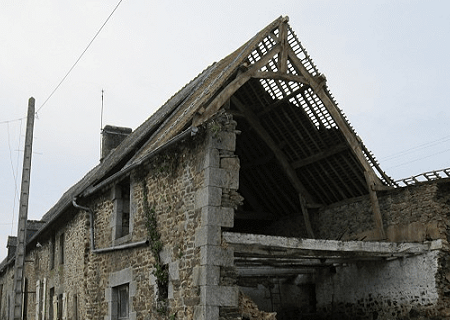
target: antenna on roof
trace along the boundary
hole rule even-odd
[[[102,88],[101,95],[101,117],[100,122],[101,120],[100,127],[100,131],[102,135],[103,128],[103,118],[104,100],[104,91]],[[100,137],[100,158],[102,155],[102,136],[101,134]]]

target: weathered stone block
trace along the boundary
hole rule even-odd
[[[230,184],[228,172],[225,169],[210,167],[205,169],[204,174],[204,186],[210,186],[222,188],[228,188],[229,184]]]
[[[213,285],[218,285],[220,280],[220,267],[216,266],[197,266],[193,268],[193,281],[194,285],[198,286]]]
[[[195,246],[198,247],[208,245],[220,245],[221,241],[221,227],[219,226],[209,225],[211,226],[205,226],[198,228],[197,229],[195,235]]]
[[[202,225],[216,225],[224,227],[230,227],[230,228],[234,226],[234,212],[233,208],[215,207],[203,207],[201,213],[201,217]]]
[[[206,265],[225,266],[229,266],[233,265],[234,261],[234,252],[232,248],[224,248],[220,246],[211,246],[202,246],[200,249],[200,254],[201,256],[200,261],[200,265]]]
[[[205,169],[209,167],[214,167],[218,168],[220,165],[220,158],[219,151],[216,149],[206,149],[206,153],[203,166],[203,169]]]
[[[239,178],[240,162],[239,158],[235,157],[227,157],[221,159],[221,163],[220,164],[221,168],[225,169],[227,172],[228,185],[230,189],[235,189],[236,191],[239,187]]]
[[[212,286],[201,286],[201,303],[210,306],[227,306],[232,307],[238,305],[238,287]]]
[[[179,262],[178,260],[171,263],[169,263],[169,280],[179,280]]]
[[[219,318],[219,307],[217,306],[206,306],[202,305],[200,306],[195,306],[194,309],[194,320],[218,320]]]
[[[207,206],[220,206],[221,202],[222,194],[222,190],[221,188],[213,187],[206,187],[201,189],[196,192],[195,201],[195,208],[198,209]]]
[[[172,262],[171,254],[173,249],[166,246],[160,252],[159,254],[161,262],[164,264],[168,264],[168,263]]]
[[[207,149],[211,149],[212,148],[230,151],[235,151],[236,143],[236,134],[233,132],[231,132],[222,131],[215,134],[210,134],[208,138],[209,140],[208,139]]]

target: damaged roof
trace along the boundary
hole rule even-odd
[[[319,72],[306,51],[289,25],[287,17],[279,17],[238,49],[223,59],[207,68],[171,98],[129,136],[97,166],[66,192],[56,204],[43,217],[44,229],[69,208],[74,198],[91,194],[101,186],[126,172],[135,165],[140,164],[145,157],[181,133],[201,125],[219,112],[224,111],[233,115],[242,134],[238,137],[237,150],[242,166],[240,174],[240,192],[246,200],[249,211],[263,210],[283,215],[302,211],[302,206],[317,207],[368,194],[369,186],[382,187],[396,186],[394,182],[381,170],[377,162],[361,141],[334,100],[326,84],[326,78]],[[272,194],[266,194],[262,190],[266,185]],[[39,231],[32,239],[38,237]]]

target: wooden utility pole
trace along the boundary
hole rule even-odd
[[[14,284],[14,320],[23,320],[23,297],[24,275],[24,263],[26,244],[26,237],[27,221],[31,166],[33,136],[35,112],[35,99],[31,97],[28,104],[28,109],[26,133],[22,176],[20,200],[18,229],[16,253],[15,261]]]

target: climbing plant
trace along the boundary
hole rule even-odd
[[[147,191],[147,184],[144,176],[142,181],[143,203],[143,209],[146,220],[146,226],[148,235],[149,245],[155,260],[153,274],[156,278],[158,289],[158,301],[162,303],[157,308],[158,313],[163,313],[164,315],[167,311],[168,279],[168,271],[167,266],[163,264],[160,257],[160,253],[163,248],[163,244],[157,226],[157,215],[154,206],[151,206],[148,200]]]

